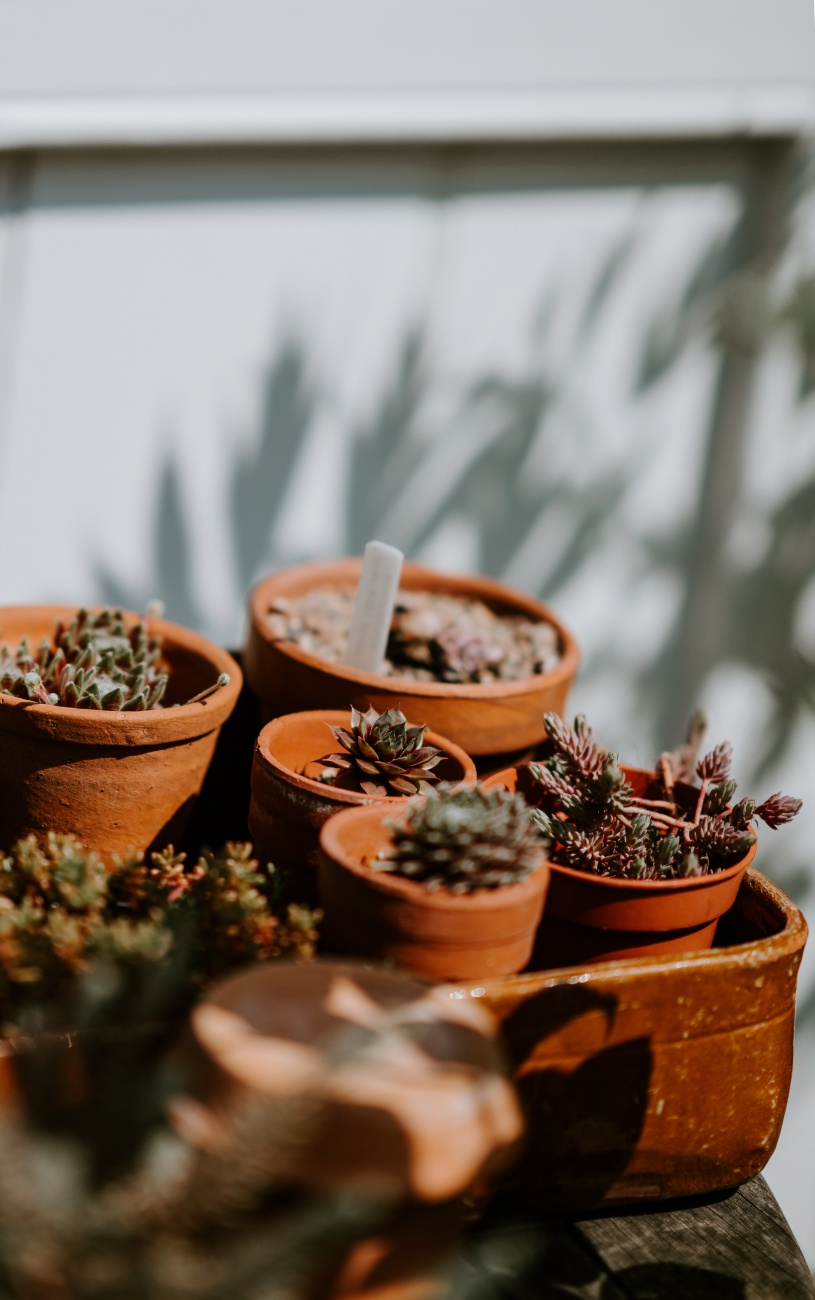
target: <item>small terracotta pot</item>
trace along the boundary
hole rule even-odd
[[[480,768],[513,761],[508,755],[530,755],[546,739],[541,716],[548,711],[562,712],[579,662],[578,646],[569,632],[540,601],[484,577],[441,574],[407,562],[402,568],[401,588],[465,596],[479,599],[498,612],[545,620],[557,628],[563,656],[554,671],[518,680],[485,684],[454,684],[427,682],[360,672],[321,658],[291,643],[273,639],[266,615],[277,597],[294,598],[317,586],[356,586],[362,564],[358,558],[286,568],[259,582],[249,597],[250,627],[244,661],[247,679],[268,719],[291,711],[375,707],[379,713],[398,704],[412,723],[421,722],[451,740],[475,758]]]
[[[391,843],[385,821],[407,814],[381,805],[347,810],[326,822],[320,834],[319,888],[324,917],[322,930],[327,946],[338,952],[393,961],[415,973],[436,980],[457,980],[518,973],[529,961],[550,875],[542,848],[540,867],[526,879],[514,885],[459,894],[444,890],[430,891],[421,883],[370,868],[373,860]]]
[[[752,863],[756,850],[755,841],[746,855],[726,870],[705,876],[663,881],[646,881],[601,877],[550,862],[551,879],[545,916],[538,933],[533,964],[538,969],[640,956],[653,956],[710,949],[719,919],[734,903],[746,868]],[[525,792],[524,770],[516,766],[493,775],[483,784]],[[624,767],[623,771],[637,794],[644,794],[656,775],[653,771]]]
[[[329,727],[347,727],[349,715],[347,710],[306,712],[285,715],[267,724],[259,735],[255,749],[251,780],[252,794],[249,815],[249,828],[256,854],[263,863],[272,862],[289,873],[290,892],[303,901],[312,901],[316,895],[320,828],[330,816],[349,807],[381,803],[398,810],[405,798],[376,796],[334,788],[315,779],[323,766],[316,761],[338,747]],[[426,731],[424,743],[443,751],[444,758],[433,771],[441,780],[457,784],[476,781],[475,765],[466,753],[441,736]]]
[[[0,692],[0,848],[30,833],[70,833],[104,856],[179,843],[213,754],[219,730],[234,708],[242,684],[241,670],[229,654],[196,633],[169,622],[152,619],[152,625],[163,638],[163,656],[169,665],[168,705],[187,699],[215,683],[220,673],[229,673],[230,683],[202,702],[139,712],[102,711],[36,704]],[[57,619],[70,620],[77,610],[59,605],[0,608],[0,643],[16,646],[25,635],[33,646],[52,635]]]

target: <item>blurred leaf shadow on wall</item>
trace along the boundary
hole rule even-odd
[[[634,226],[613,242],[587,284],[567,352],[554,366],[545,326],[564,305],[547,290],[530,331],[533,353],[520,368],[497,367],[457,389],[434,370],[427,328],[413,321],[394,342],[391,365],[369,417],[351,430],[345,521],[346,549],[357,554],[371,536],[379,536],[413,555],[428,545],[449,520],[462,518],[473,532],[478,569],[513,581],[551,600],[582,575],[613,529],[627,535],[626,493],[640,471],[641,448],[629,444],[616,460],[593,459],[598,430],[581,444],[579,475],[557,457],[563,404],[584,383],[586,353],[613,316],[617,293],[627,292],[639,242]],[[775,681],[777,702],[762,766],[767,768],[786,751],[798,717],[814,703],[813,664],[790,646],[798,608],[815,560],[815,477],[794,487],[769,521],[772,539],[763,558],[748,572],[724,568],[721,626],[713,646],[714,659],[742,662]],[[290,334],[272,353],[263,381],[259,418],[253,439],[232,453],[225,470],[228,541],[233,550],[236,597],[262,571],[284,558],[274,530],[289,499],[304,443],[324,396],[302,339]],[[693,512],[670,533],[636,537],[631,556],[631,586],[664,576],[686,595],[645,667],[616,662],[613,646],[597,646],[583,674],[621,673],[633,680],[644,725],[652,728],[654,749],[676,741],[663,704],[675,694],[675,664],[682,613],[704,562],[693,550],[698,521]],[[678,295],[643,320],[632,396],[636,400],[666,378],[689,346],[712,334],[712,307],[743,260],[743,232],[738,221],[726,236],[716,235],[703,248]],[[156,594],[164,600],[168,616],[201,628],[206,618],[196,593],[193,534],[177,462],[167,458],[160,471],[158,505],[152,527],[148,581],[135,587],[118,577],[101,558],[94,563],[102,599],[138,608]],[[785,328],[796,327],[803,356],[802,393],[807,393],[815,335],[809,290],[798,289],[785,310]],[[539,544],[539,529],[556,511],[559,533],[556,546]],[[708,666],[700,661],[686,672],[688,698],[700,689]],[[442,386],[450,400],[443,428],[432,402]],[[683,718],[696,699],[676,700]],[[712,421],[708,444],[718,436]]]
[[[272,356],[263,379],[260,417],[257,432],[249,447],[238,451],[228,472],[227,525],[232,546],[236,589],[242,596],[270,559],[271,535],[289,491],[305,435],[316,410],[316,392],[307,379],[305,351],[300,340],[290,334]],[[104,603],[141,611],[153,597],[163,601],[167,618],[202,631],[207,619],[196,594],[196,576],[194,531],[184,501],[179,460],[170,452],[161,468],[155,515],[149,545],[149,572],[145,583],[130,583],[115,574],[98,557],[93,563],[97,587]]]
[[[141,612],[150,599],[159,599],[164,603],[166,615],[169,619],[194,628],[201,627],[203,615],[195,596],[195,568],[192,532],[183,500],[180,469],[176,460],[171,456],[165,460],[161,469],[150,547],[150,575],[146,584],[128,582],[110,570],[103,559],[94,559],[95,578],[103,603]]]
[[[317,395],[308,378],[305,351],[301,340],[289,335],[272,359],[263,380],[263,393],[259,428],[252,444],[238,454],[231,469],[229,493],[229,522],[234,545],[237,586],[242,594],[259,575],[262,564],[269,559],[271,533],[287,498],[304,438],[315,415]]]

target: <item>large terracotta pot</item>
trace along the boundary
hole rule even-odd
[[[432,891],[419,882],[370,869],[373,861],[390,842],[385,820],[406,814],[381,805],[347,810],[326,822],[320,834],[319,888],[324,917],[322,931],[326,944],[334,951],[366,957],[391,960],[417,974],[436,980],[454,980],[513,974],[529,962],[548,884],[548,869],[542,848],[540,867],[519,884],[458,894],[443,889]]]
[[[745,871],[757,852],[755,840],[748,853],[724,871],[700,877],[662,881],[643,881],[602,877],[550,862],[551,877],[545,917],[538,932],[535,949],[536,968],[591,963],[646,955],[653,956],[710,949],[719,919],[734,903]],[[514,767],[492,775],[484,784],[527,793],[529,786],[522,768]],[[636,793],[644,794],[656,773],[626,766],[623,770]]]
[[[315,779],[323,767],[316,761],[338,747],[329,727],[348,727],[348,710],[303,712],[281,716],[265,726],[259,735],[255,749],[251,781],[252,795],[249,813],[249,828],[256,854],[263,863],[272,862],[289,873],[289,891],[306,902],[316,897],[320,828],[330,816],[347,808],[380,803],[397,810],[405,801],[397,796],[387,798],[335,788]],[[444,757],[433,771],[441,780],[457,784],[476,781],[475,765],[466,753],[440,735],[426,731],[424,742],[444,752]]]
[[[266,617],[275,598],[293,598],[317,586],[335,585],[356,586],[362,564],[358,558],[286,568],[259,582],[249,597],[250,627],[244,661],[247,678],[267,718],[294,711],[375,707],[379,713],[398,704],[412,723],[422,723],[449,738],[477,760],[480,768],[502,766],[500,755],[529,755],[546,739],[541,717],[545,711],[562,712],[579,662],[578,644],[542,602],[485,577],[444,575],[408,562],[403,566],[400,585],[405,589],[442,592],[478,598],[495,610],[547,621],[557,628],[563,655],[554,671],[514,681],[478,685],[425,682],[361,672],[320,658],[292,643],[273,639]]]
[[[219,730],[234,708],[241,686],[241,670],[229,654],[196,633],[169,622],[154,620],[152,625],[164,640],[163,654],[171,669],[166,702],[184,701],[215,683],[220,673],[228,673],[230,682],[202,702],[140,712],[103,711],[34,704],[0,692],[0,848],[32,832],[41,836],[48,831],[76,834],[85,845],[106,856],[179,842],[213,754]],[[0,643],[16,645],[25,635],[33,645],[52,636],[57,619],[70,620],[76,609],[59,606],[21,606],[0,609]]]

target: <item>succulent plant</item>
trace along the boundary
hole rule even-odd
[[[44,638],[36,651],[31,651],[25,637],[14,650],[0,645],[0,691],[31,701],[69,707],[116,711],[140,711],[161,707],[169,676],[161,659],[161,637],[151,633],[147,622],[140,621],[128,628],[123,611],[106,608],[95,614],[81,608],[69,625],[57,622],[52,640]],[[219,686],[228,685],[228,675],[222,674],[215,685],[200,693],[191,702],[201,700]]]
[[[636,795],[615,756],[600,748],[584,718],[578,716],[572,729],[552,712],[543,717],[552,752],[544,762],[528,765],[529,795],[538,805],[532,814],[536,824],[553,846],[553,860],[567,866],[606,876],[656,880],[704,875],[725,869],[748,851],[755,838],[750,824],[757,816],[773,829],[793,818],[802,802],[776,793],[759,805],[751,798],[732,803],[737,784],[729,777],[733,751],[726,741],[697,762],[696,756],[705,728],[704,715],[694,714],[686,742],[672,753],[662,754],[648,797]],[[699,787],[688,785],[695,772]],[[684,800],[676,785],[684,784]]]
[[[440,762],[443,755],[439,749],[423,745],[425,727],[421,725],[410,726],[404,714],[397,707],[378,715],[373,707],[363,714],[351,707],[351,729],[330,726],[332,733],[342,747],[342,751],[328,755],[317,761],[329,766],[320,779],[339,788],[358,790],[371,795],[411,795],[428,790],[437,779],[432,770]]]
[[[375,861],[375,869],[390,872],[421,882],[429,889],[445,889],[457,894],[519,883],[540,866],[543,856],[540,838],[524,798],[500,788],[490,789],[477,785],[454,788],[443,786],[411,804],[405,821],[387,821],[392,839],[392,847]]]
[[[247,844],[228,844],[219,852],[204,851],[193,864],[171,849],[118,861],[108,868],[74,837],[50,834],[41,845],[33,835],[15,844],[8,855],[0,858],[0,1017],[12,1023],[26,1006],[56,1004],[72,993],[76,979],[98,959],[128,964],[161,962],[175,948],[182,962],[181,985],[190,990],[234,965],[287,952],[309,957],[314,949],[316,915],[292,904],[283,917],[276,914],[274,868],[262,873]]]

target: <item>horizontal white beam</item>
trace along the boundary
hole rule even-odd
[[[815,87],[807,85],[748,88],[615,91],[521,92],[462,94],[334,94],[133,98],[0,98],[0,149],[212,145],[480,141],[673,138],[785,135],[802,133],[815,127]]]

